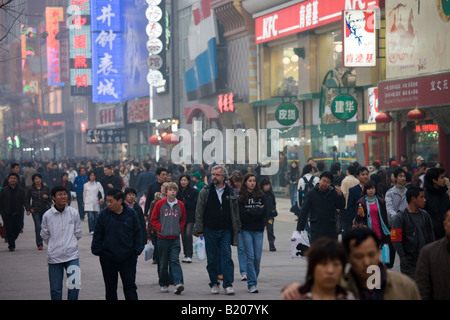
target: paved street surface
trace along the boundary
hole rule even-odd
[[[158,283],[157,266],[148,261],[144,261],[143,254],[139,255],[136,280],[139,300],[280,300],[280,291],[287,283],[304,280],[307,265],[304,259],[290,257],[290,238],[296,226],[295,216],[289,211],[290,205],[289,200],[283,196],[277,196],[277,207],[279,214],[274,224],[276,239],[275,243],[277,251],[273,252],[269,251],[267,238],[265,233],[260,275],[258,281],[259,294],[251,294],[247,292],[247,282],[240,279],[236,246],[232,247],[235,269],[234,296],[227,296],[222,292],[217,295],[210,294],[209,281],[206,269],[206,260],[200,261],[194,256],[192,264],[182,263],[185,291],[180,295],[173,295],[173,285],[168,293],[161,293]],[[7,246],[3,239],[0,240],[0,300],[50,300],[47,258],[47,246],[42,251],[38,251],[35,243],[34,224],[31,216],[25,216],[25,226],[16,243],[16,248],[15,252],[9,252]],[[83,235],[79,242],[81,277],[81,290],[79,296],[79,300],[104,300],[105,296],[102,274],[98,257],[91,254],[90,248],[92,237],[88,231],[87,217],[82,223]],[[120,277],[119,276],[118,294],[120,299],[124,299]],[[63,299],[67,298],[67,291],[64,286]],[[181,252],[180,259],[184,257]],[[76,201],[72,204],[76,207]]]

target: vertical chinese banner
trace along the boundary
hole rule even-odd
[[[46,21],[46,29],[48,34],[47,39],[47,78],[48,86],[64,86],[64,84],[61,80],[60,75],[60,61],[59,42],[56,38],[56,36],[59,32],[59,22],[63,20],[64,13],[62,7],[46,7],[45,13]]]
[[[68,6],[67,13],[68,17],[67,22],[67,26],[69,30],[69,65],[71,92],[71,96],[82,96],[91,95],[92,91],[92,76],[91,33],[91,19],[90,15],[91,11],[90,4],[91,0],[68,0]]]
[[[121,5],[119,0],[98,0],[91,3],[92,47],[92,102],[97,103],[116,103],[122,101],[122,82],[121,78],[122,70],[122,41],[123,33],[121,11]]]

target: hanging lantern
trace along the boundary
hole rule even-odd
[[[178,137],[174,134],[172,133],[168,133],[170,134],[165,135],[163,138],[164,143],[169,144],[176,144],[180,141],[178,141]]]
[[[148,141],[149,141],[149,143],[156,146],[159,145],[159,136],[155,135],[154,135],[150,137]]]
[[[376,122],[382,124],[390,123],[392,121],[392,117],[390,116],[389,112],[383,113],[385,112],[383,112],[379,114],[375,119]]]
[[[417,122],[417,121],[422,120],[425,118],[426,118],[426,113],[416,108],[413,110],[409,111],[407,115],[408,119],[413,120]]]

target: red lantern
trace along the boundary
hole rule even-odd
[[[413,110],[409,111],[407,115],[408,119],[416,121],[422,120],[422,119],[426,118],[426,113],[416,108]]]
[[[166,134],[163,139],[164,143],[169,144],[177,144],[178,142],[178,138],[175,134],[169,133],[170,134]]]
[[[392,117],[390,116],[389,112],[383,113],[385,112],[381,112],[375,119],[375,121],[378,123],[384,124],[389,123],[392,121]]]
[[[149,143],[156,146],[159,145],[159,137],[156,135],[154,135],[150,137],[148,141],[149,141]]]

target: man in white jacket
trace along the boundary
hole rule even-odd
[[[79,214],[77,210],[67,205],[68,195],[66,187],[58,185],[51,189],[51,194],[54,204],[43,216],[40,234],[43,240],[48,246],[48,264],[49,270],[50,292],[52,300],[62,300],[62,294],[64,273],[64,269],[66,270],[68,291],[68,300],[77,300],[80,288],[80,279],[79,256],[78,241],[81,237],[82,233]]]

